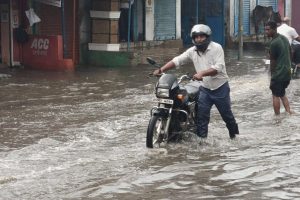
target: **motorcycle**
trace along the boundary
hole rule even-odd
[[[159,78],[155,86],[155,93],[157,100],[157,105],[152,108],[150,112],[151,117],[148,125],[146,139],[146,147],[150,148],[159,147],[163,143],[167,143],[171,141],[177,140],[182,138],[182,134],[186,131],[195,128],[197,115],[197,100],[199,88],[201,84],[200,82],[192,80],[192,78],[187,74],[177,78],[174,74],[170,74],[162,73]],[[147,59],[148,63],[158,68],[160,67],[156,62],[156,61],[148,57]],[[188,83],[184,82],[188,80]]]
[[[300,43],[296,41],[293,41],[292,46],[291,44],[292,54],[292,78],[295,79],[299,79],[300,77],[299,60],[300,62]]]

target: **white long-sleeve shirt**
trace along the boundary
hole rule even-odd
[[[286,24],[282,23],[284,24],[282,24],[277,28],[277,32],[280,34],[285,36],[288,40],[291,46],[293,40],[299,37],[299,36],[295,29],[291,27]]]
[[[186,64],[192,61],[197,72],[211,68],[216,69],[218,73],[216,75],[212,76],[207,76],[203,77],[203,87],[204,87],[211,90],[219,89],[218,88],[228,81],[228,76],[226,70],[224,58],[224,52],[222,46],[219,44],[214,42],[210,42],[206,51],[203,53],[199,51],[199,55],[198,55],[196,47],[194,46],[188,49],[180,55],[172,59],[176,66],[180,66]]]

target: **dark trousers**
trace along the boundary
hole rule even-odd
[[[215,105],[217,108],[223,120],[226,124],[228,131],[229,129],[229,134],[230,138],[234,138],[236,134],[239,134],[238,126],[232,112],[231,107],[230,92],[230,88],[228,82],[224,84],[219,88],[215,90],[210,90],[203,87],[200,87],[198,102],[198,106],[197,129],[197,134],[199,137],[206,138],[208,133],[208,126],[210,119],[210,112],[213,105]]]
[[[298,45],[292,45],[293,53],[293,57],[292,61],[297,65],[298,64],[300,64],[300,44],[296,44]]]

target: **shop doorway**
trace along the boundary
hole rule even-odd
[[[128,37],[130,42],[144,41],[145,39],[145,8],[145,2],[141,0],[135,0],[133,4],[130,6],[128,2],[129,1],[123,2],[121,2],[120,11],[121,11],[120,15],[119,24],[119,41],[122,42],[128,42]],[[129,23],[130,25],[130,29],[128,31]],[[130,19],[130,23],[129,22]]]
[[[225,24],[224,19],[224,0],[186,0],[181,2],[182,11],[181,15],[182,19],[182,39],[185,46],[189,46],[192,45],[192,41],[190,35],[191,28],[196,24],[202,23],[207,25],[211,28],[213,33],[212,36],[212,40],[221,44],[224,45],[225,37],[224,28]]]

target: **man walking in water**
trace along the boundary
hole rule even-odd
[[[208,132],[208,126],[210,119],[210,112],[213,105],[216,106],[223,119],[226,124],[231,139],[235,138],[236,134],[239,134],[239,129],[231,109],[230,90],[228,82],[228,76],[226,70],[224,58],[224,53],[221,45],[212,41],[210,37],[212,33],[209,26],[202,24],[196,24],[191,31],[191,35],[194,46],[188,49],[183,53],[167,63],[159,69],[154,71],[153,74],[157,75],[170,69],[190,62],[193,62],[196,72],[193,77],[194,79],[203,81],[203,86],[200,87],[198,102],[197,130],[197,134],[200,138],[200,143],[204,142],[203,139],[207,138]]]
[[[272,38],[269,48],[270,63],[271,79],[270,84],[270,88],[272,92],[273,98],[273,108],[276,116],[280,114],[280,101],[282,102],[286,112],[291,113],[289,102],[286,96],[286,91],[285,91],[289,84],[291,79],[291,51],[288,39],[284,36],[277,33],[277,24],[273,21],[269,21],[265,27],[265,31],[268,37]]]

